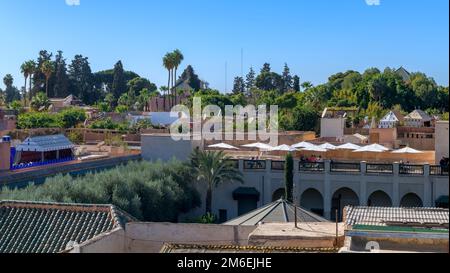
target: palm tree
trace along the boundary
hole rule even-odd
[[[3,81],[4,85],[8,88],[12,86],[14,82],[14,80],[11,74],[7,74],[3,79]]]
[[[31,106],[33,110],[38,111],[47,110],[50,105],[50,101],[46,95],[45,93],[41,92],[39,93],[37,93],[36,96],[34,96],[30,103],[30,107]]]
[[[173,63],[173,58],[171,53],[167,53],[163,58],[163,65],[168,71],[168,87],[167,85],[169,92],[171,89],[171,81],[172,75],[171,73],[174,66]],[[166,100],[166,96],[164,96],[164,108],[165,110]]]
[[[311,82],[307,81],[305,83],[304,81],[301,85],[301,87],[302,87],[304,91],[306,91],[313,87],[313,84]]]
[[[27,62],[24,62],[21,66],[21,72],[23,75],[25,80],[23,92],[24,92],[23,96],[24,102],[24,106],[26,106],[26,96],[27,98],[26,92],[27,84],[27,80],[29,76],[29,70],[27,68]]]
[[[30,60],[26,62],[25,69],[27,70],[29,77],[29,91],[28,93],[29,99],[30,102],[32,98],[32,76],[35,74],[36,70],[36,65],[35,61],[31,60]]]
[[[207,183],[207,190],[205,203],[206,207],[206,215],[211,214],[212,194],[213,188],[224,182],[228,182],[237,181],[243,183],[243,176],[241,172],[234,167],[229,157],[225,155],[223,151],[201,151],[197,149],[191,154],[191,162],[194,173],[198,180]]]
[[[24,76],[25,80],[24,91],[24,104],[26,107],[27,99],[27,80],[29,77],[29,83],[30,89],[29,87],[29,92],[31,92],[31,88],[32,74],[34,73],[35,67],[35,62],[32,60],[31,60],[24,62],[21,66],[21,72]],[[29,96],[29,97],[31,101],[31,93]]]
[[[42,64],[41,68],[41,72],[45,75],[46,81],[46,95],[48,98],[48,82],[50,78],[54,71],[54,67],[52,63],[50,61],[46,61]]]
[[[178,49],[177,49],[173,52],[174,64],[174,80],[175,82],[174,87],[175,89],[177,78],[177,71],[179,66],[184,59],[184,57],[180,50]],[[177,94],[176,90],[174,90],[175,98],[175,104],[177,100]]]

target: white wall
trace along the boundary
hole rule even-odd
[[[435,134],[435,141],[436,145],[435,149],[436,153],[436,163],[439,164],[439,162],[445,155],[445,157],[449,157],[449,122],[447,121],[440,121],[436,123]]]
[[[249,234],[254,231],[255,227],[215,225],[193,224],[154,223],[138,223],[128,223],[126,226],[126,235],[128,239],[125,249],[127,253],[158,253],[165,243],[194,244],[217,245],[247,245]]]
[[[95,237],[94,239],[87,241],[80,245],[74,247],[69,253],[124,253],[125,249],[126,239],[125,232],[122,228],[118,228],[114,230]]]
[[[342,138],[344,135],[345,121],[347,120],[344,118],[322,118],[321,121],[321,137],[329,137]]]
[[[154,161],[158,160],[167,161],[173,158],[183,161],[188,159],[195,147],[200,146],[200,142],[190,141],[176,141],[172,139],[170,135],[144,134],[141,137],[141,147],[142,158],[149,161]]]

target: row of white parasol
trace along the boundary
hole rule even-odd
[[[379,144],[374,144],[363,146],[355,145],[357,144],[348,143],[338,146],[328,143],[317,145],[304,141],[291,146],[287,145],[282,145],[274,147],[270,145],[260,142],[244,145],[241,147],[250,148],[254,148],[258,149],[262,151],[279,151],[292,152],[299,151],[322,152],[326,152],[330,150],[351,150],[356,153],[369,152],[379,153],[386,152],[390,151],[390,149]],[[391,153],[398,154],[420,154],[424,152],[413,149],[409,147],[405,147],[405,148],[393,151]],[[225,143],[220,143],[218,144],[210,145],[209,148],[225,149],[230,150],[239,150],[239,148],[233,146]]]

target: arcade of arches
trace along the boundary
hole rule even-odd
[[[357,193],[352,190],[352,189],[344,187],[335,191],[332,197],[331,203],[330,220],[336,220],[336,216],[339,221],[342,221],[342,212],[345,207],[350,205],[357,206],[362,205],[384,207],[392,207],[393,203],[392,198],[385,192],[380,190],[372,192],[369,196],[366,203],[362,203]],[[322,216],[324,216],[324,203],[325,201],[323,196],[319,190],[313,188],[309,188],[302,192],[298,204],[303,208]],[[402,207],[423,207],[423,201],[416,193],[408,193],[401,198],[400,205]],[[273,201],[280,199],[285,194],[285,190],[283,188],[275,191],[273,195]],[[336,215],[336,210],[338,214]]]

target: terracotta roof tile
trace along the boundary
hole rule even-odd
[[[383,226],[406,226],[404,225],[420,227],[440,227],[448,229],[449,221],[449,209],[433,208],[402,208],[398,207],[394,208],[384,207],[357,207],[349,206],[345,208],[346,214],[346,224],[351,226],[358,225]]]
[[[73,242],[81,243],[91,239],[100,234],[123,226],[126,221],[133,221],[134,219],[111,205],[93,205],[28,202],[13,201],[0,201],[0,253],[56,253],[65,250],[68,243]]]

